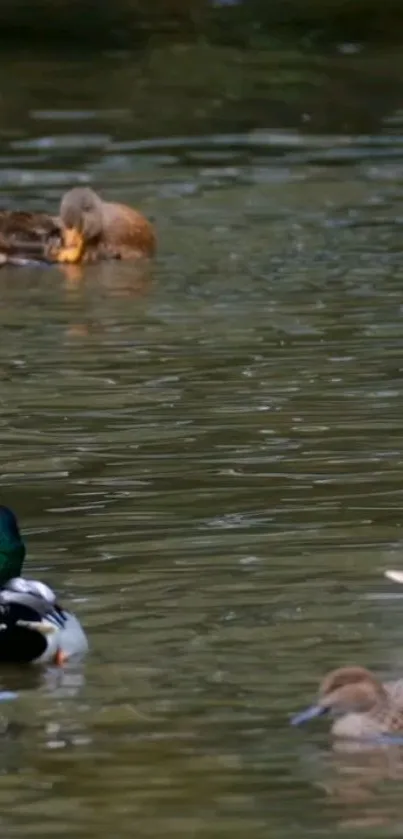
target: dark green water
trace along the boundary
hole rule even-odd
[[[58,270],[1,270],[0,282],[0,499],[17,510],[30,548],[26,571],[54,585],[87,627],[92,651],[83,667],[59,673],[4,672],[1,684],[20,690],[19,700],[1,707],[0,810],[3,834],[15,837],[227,837],[397,836],[402,832],[402,755],[393,751],[333,751],[321,725],[302,732],[289,728],[288,717],[310,698],[322,673],[335,665],[358,661],[390,676],[403,670],[403,602],[381,575],[385,567],[403,567],[402,531],[403,477],[402,303],[403,119],[400,109],[403,69],[401,51],[380,53],[342,44],[328,56],[217,50],[203,46],[154,50],[138,57],[104,54],[89,60],[3,56],[0,108],[0,201],[2,206],[55,208],[63,190],[79,182],[92,184],[106,195],[139,206],[156,221],[161,247],[151,276],[143,275],[129,264],[94,267],[75,283]]]

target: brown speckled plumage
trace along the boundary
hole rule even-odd
[[[155,253],[156,241],[154,230],[150,222],[139,212],[125,205],[103,201],[92,189],[78,187],[69,191],[63,196],[58,217],[41,213],[18,211],[0,211],[0,265],[19,258],[59,263],[81,264],[114,259],[137,259],[151,256]]]
[[[23,211],[5,211],[0,211],[0,255],[7,257],[15,256],[46,260],[49,248],[59,248],[62,242],[60,222],[48,214]]]

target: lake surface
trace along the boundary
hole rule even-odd
[[[60,269],[0,271],[0,500],[16,509],[29,546],[26,573],[53,584],[88,629],[92,652],[84,663],[61,672],[3,671],[0,686],[20,692],[18,700],[0,707],[0,814],[4,836],[28,837],[227,837],[382,836],[400,835],[403,819],[401,750],[332,749],[324,725],[295,731],[288,717],[311,699],[321,676],[335,665],[360,662],[390,677],[403,672],[403,593],[381,577],[387,567],[403,568],[403,391],[402,386],[403,284],[402,254],[403,170],[402,53],[340,44],[324,55],[290,49],[248,52],[201,45],[82,57],[3,56],[0,143],[0,205],[55,210],[62,191],[77,183],[90,183],[107,197],[135,204],[156,221],[159,255],[151,270],[121,264],[92,267],[81,276]]]

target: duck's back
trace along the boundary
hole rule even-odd
[[[112,249],[118,250],[118,256],[123,259],[128,259],[134,256],[152,256],[156,249],[156,239],[153,227],[149,221],[139,212],[132,208],[118,203],[103,202],[103,225],[105,242]]]
[[[55,219],[44,213],[36,213],[21,211],[0,211],[0,252],[5,254],[43,257],[53,239],[55,244],[60,242],[60,228]]]
[[[398,710],[403,714],[403,679],[393,681],[385,682],[384,686],[390,698],[390,700],[394,708]]]

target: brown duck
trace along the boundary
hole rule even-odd
[[[23,265],[32,260],[43,261],[56,261],[49,258],[49,250],[60,249],[63,243],[61,226],[58,220],[46,214],[20,211],[0,211],[0,264],[10,263]]]
[[[337,717],[331,728],[333,736],[351,739],[376,739],[384,735],[403,734],[403,680],[392,682],[382,683],[368,670],[359,666],[352,666],[337,669],[329,673],[321,683],[316,704],[294,716],[291,721],[293,725],[300,725],[314,718],[328,714]]]
[[[108,259],[135,259],[153,256],[156,248],[155,234],[151,223],[139,212],[125,205],[103,201],[91,188],[78,187],[66,192],[62,199],[58,218],[42,213],[11,211],[0,211],[0,262],[23,264],[28,260],[76,264]]]

